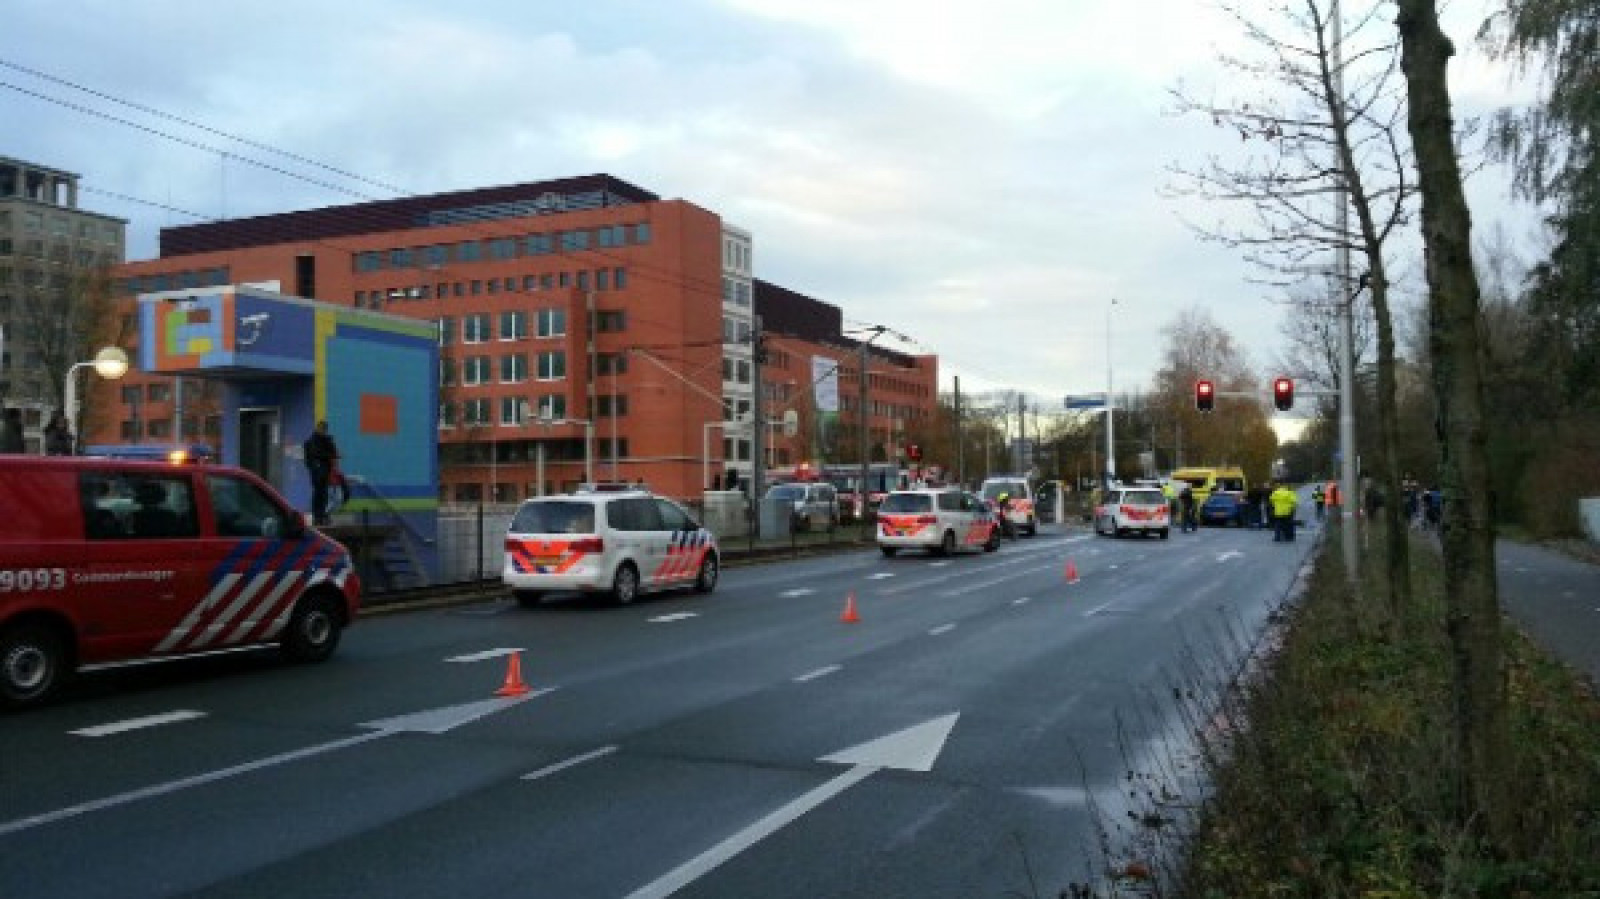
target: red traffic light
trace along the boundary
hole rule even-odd
[[[1275,408],[1280,411],[1288,411],[1292,408],[1294,400],[1294,383],[1292,379],[1287,377],[1277,377],[1273,383],[1273,392]]]
[[[916,444],[908,444],[906,447],[906,456],[911,461],[920,461],[922,456],[920,445]]]
[[[1214,383],[1209,380],[1198,380],[1195,384],[1195,405],[1197,410],[1201,412],[1210,412],[1214,410],[1215,396]]]

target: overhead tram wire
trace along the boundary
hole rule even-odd
[[[388,198],[378,197],[158,129],[118,116],[0,80],[0,85],[30,97],[90,116],[118,124],[198,150],[237,160],[267,171],[370,202],[382,202]],[[235,135],[96,90],[0,59],[1,65],[125,106],[319,168],[400,194],[404,198],[415,198],[423,195],[337,168],[282,149]],[[721,282],[686,278],[663,269],[660,275],[650,273],[659,267],[594,248],[587,248],[581,252],[629,264],[635,276],[667,286],[706,290],[720,296]],[[466,227],[487,238],[507,236],[483,230],[480,223],[468,221],[453,224]],[[352,226],[360,228],[361,213],[351,209]],[[214,218],[201,217],[208,222],[222,221]]]

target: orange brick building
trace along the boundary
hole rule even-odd
[[[231,283],[253,284],[293,295],[431,320],[438,325],[441,350],[439,421],[441,498],[444,502],[515,501],[525,496],[571,488],[586,479],[643,481],[664,495],[697,497],[708,471],[751,477],[752,436],[731,422],[750,419],[755,390],[751,340],[757,295],[750,235],[694,204],[657,195],[605,174],[341,206],[162,229],[159,258],[119,266],[115,282],[131,313],[134,296]],[[122,383],[96,386],[112,413],[99,418],[88,442],[213,441],[220,428],[205,385],[131,373]],[[839,334],[837,309],[779,289],[769,292],[769,329],[822,353],[849,354],[850,342]],[[934,357],[916,357],[917,387],[873,414],[880,432],[930,415],[937,394]],[[769,409],[781,414],[788,375],[782,347],[768,383]],[[768,459],[802,452],[780,443]],[[285,444],[297,444],[305,435],[283,434]]]

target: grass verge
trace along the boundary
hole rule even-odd
[[[1282,646],[1259,677],[1241,687],[1201,736],[1201,751],[1211,790],[1191,837],[1177,887],[1160,893],[1193,897],[1600,897],[1600,703],[1591,684],[1541,651],[1508,622],[1506,656],[1514,750],[1509,794],[1520,798],[1515,848],[1489,847],[1450,820],[1448,764],[1452,753],[1450,671],[1439,556],[1431,544],[1414,540],[1412,555],[1416,602],[1396,628],[1386,628],[1375,580],[1354,594],[1342,575],[1337,538],[1327,541],[1305,600],[1292,611]],[[1363,568],[1375,576],[1382,567],[1374,561]]]

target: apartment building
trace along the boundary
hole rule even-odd
[[[107,302],[104,274],[124,258],[126,221],[79,208],[79,174],[0,156],[0,323],[5,343],[0,358],[0,403],[23,410],[28,451],[37,452],[48,413],[60,407],[65,377],[71,365],[92,358],[96,306]]]

